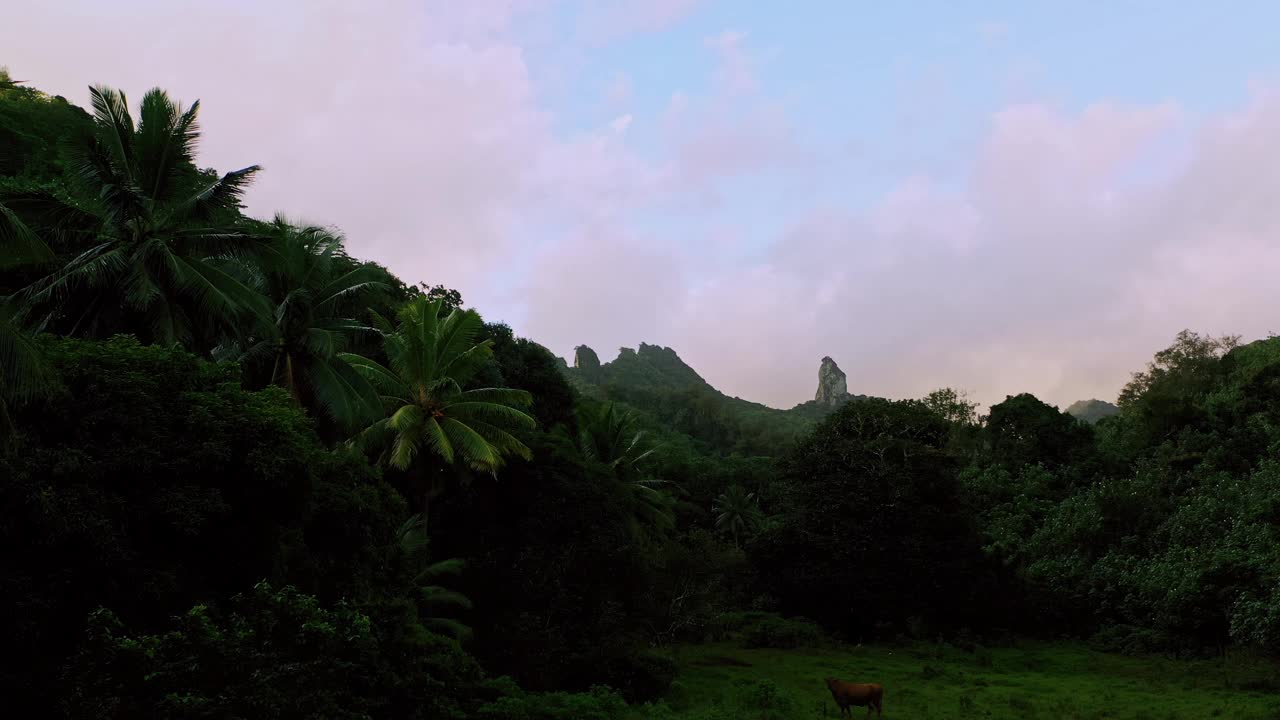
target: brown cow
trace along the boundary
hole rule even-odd
[[[882,715],[882,708],[883,686],[879,684],[853,683],[841,681],[835,678],[827,677],[825,681],[841,711],[841,715],[852,717],[848,706],[867,706],[867,717],[870,717],[872,709],[876,710],[878,717]]]

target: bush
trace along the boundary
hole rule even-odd
[[[1091,637],[1090,644],[1099,651],[1134,655],[1152,654],[1166,650],[1172,646],[1171,639],[1159,631],[1129,625],[1119,624],[1104,628]]]
[[[278,590],[264,582],[232,600],[229,614],[204,605],[194,606],[163,633],[130,632],[115,614],[103,608],[91,614],[89,636],[64,676],[66,715],[87,720],[127,717],[170,719],[239,717],[284,720],[318,717],[347,720],[393,717],[408,720],[457,720],[472,717],[480,678],[479,668],[454,642],[427,632],[391,602],[360,609],[344,602],[327,609],[314,597],[287,587]]]
[[[747,648],[765,648],[788,649],[819,645],[823,637],[822,629],[805,618],[785,618],[775,613],[754,611],[723,613],[709,625],[708,632],[711,639],[717,641],[739,636]]]
[[[763,648],[792,649],[800,647],[811,647],[820,644],[822,637],[821,629],[815,624],[802,618],[788,619],[776,616],[769,616],[758,621],[748,627],[743,636],[746,648]]]
[[[749,627],[765,619],[778,616],[772,613],[758,610],[723,613],[715,617],[708,625],[708,635],[711,640],[718,641],[728,639],[741,633]]]
[[[644,651],[623,653],[607,658],[601,663],[599,675],[602,683],[616,689],[627,702],[641,702],[659,697],[667,691],[676,676],[678,669],[674,660],[667,656],[653,651]]]
[[[625,700],[611,689],[598,686],[585,693],[568,693],[564,692],[534,693],[516,692],[482,707],[478,712],[478,717],[488,720],[614,720],[626,717],[628,710]]]

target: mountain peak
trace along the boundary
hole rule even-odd
[[[1095,423],[1106,417],[1110,417],[1119,413],[1119,408],[1111,403],[1096,399],[1077,401],[1066,408],[1065,413],[1090,424]]]
[[[836,405],[848,398],[847,383],[847,376],[830,356],[823,356],[818,375],[818,388],[814,398],[816,402],[826,405]]]

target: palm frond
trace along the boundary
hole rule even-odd
[[[339,353],[338,358],[349,364],[358,373],[363,377],[382,395],[399,399],[403,404],[409,404],[413,402],[411,390],[406,383],[396,374],[373,360],[354,353]]]
[[[388,427],[395,432],[395,438],[391,452],[390,463],[401,470],[409,468],[423,441],[425,420],[429,420],[416,405],[409,404],[401,407],[389,418]]]
[[[478,420],[493,424],[526,429],[532,429],[536,427],[536,419],[517,409],[504,405],[495,403],[471,401],[446,403],[441,409],[449,416],[464,421]]]
[[[428,580],[432,580],[446,576],[456,576],[461,574],[466,566],[465,560],[461,558],[452,558],[447,560],[438,561],[426,567],[421,573],[421,577]]]
[[[425,550],[429,541],[426,531],[426,523],[425,518],[421,513],[410,515],[399,527],[396,533],[397,543],[400,549],[408,556],[416,556]]]
[[[515,455],[526,460],[532,459],[531,450],[519,439],[504,429],[479,420],[469,419],[465,424],[478,434],[497,451],[499,455]]]
[[[238,209],[244,192],[261,167],[255,165],[229,172],[221,177],[203,186],[173,209],[170,220],[179,222],[210,219],[223,211]]]
[[[89,191],[94,192],[103,210],[103,223],[113,226],[120,226],[132,221],[136,222],[147,216],[147,209],[141,192],[134,181],[129,166],[120,164],[112,158],[112,147],[96,134],[78,154],[77,161],[72,168],[72,178]]]
[[[422,623],[425,628],[437,634],[453,638],[460,641],[470,638],[473,633],[470,627],[456,620],[444,618],[428,617],[422,620]]]
[[[58,300],[77,287],[95,288],[115,285],[126,265],[126,250],[113,242],[106,242],[86,250],[55,272],[20,291],[19,296],[37,304]]]
[[[101,140],[118,172],[131,184],[137,185],[132,173],[133,155],[133,146],[135,131],[133,120],[129,112],[126,96],[123,92],[103,86],[91,86],[90,90],[91,104]]]
[[[462,357],[476,347],[475,337],[483,327],[483,319],[473,310],[454,309],[440,325],[437,341],[440,359],[451,364],[442,368],[441,372],[456,377],[460,383],[465,383],[471,376],[459,374],[460,368],[453,368],[450,359]],[[438,313],[441,302],[435,303]],[[481,343],[487,347],[492,343]]]
[[[153,88],[144,95],[140,111],[140,120],[134,146],[138,171],[137,181],[148,198],[155,204],[167,199],[173,181],[181,169],[194,164],[194,151],[199,132],[196,120],[199,105],[198,101],[185,113],[160,88]]]
[[[349,430],[380,415],[382,404],[381,399],[370,383],[341,358],[331,358],[326,360],[313,359],[309,365],[306,381],[317,401],[344,430]]]
[[[331,280],[316,291],[317,302],[316,306],[318,314],[334,314],[342,302],[355,299],[366,293],[376,290],[386,290],[389,286],[374,276],[373,269],[367,266],[361,266]]]
[[[456,452],[454,442],[445,431],[436,417],[427,417],[423,427],[423,433],[428,446],[447,463],[454,463]]]
[[[51,377],[40,351],[33,338],[16,323],[13,311],[8,303],[0,303],[0,399],[19,400],[37,396],[50,386]]]
[[[34,232],[26,224],[15,212],[0,201],[0,270],[21,265],[41,265],[49,263],[55,259],[55,255],[49,246]]]
[[[488,441],[472,427],[457,420],[446,417],[437,421],[454,449],[455,455],[467,466],[474,470],[494,472],[502,466],[502,458],[492,443]]]
[[[177,270],[173,279],[176,285],[196,299],[203,310],[217,322],[229,320],[236,314],[243,311],[265,314],[270,311],[264,298],[212,263],[193,258],[183,257],[173,253],[166,253],[172,260]]]
[[[460,592],[449,590],[440,586],[425,586],[420,588],[420,593],[426,605],[430,608],[470,609],[474,606],[469,598]]]

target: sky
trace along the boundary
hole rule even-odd
[[[664,0],[595,3],[584,0],[166,1],[8,0],[0,30],[0,61],[17,78],[86,106],[90,83],[122,88],[135,101],[154,85],[201,107],[201,164],[226,171],[255,163],[265,168],[246,198],[249,212],[337,226],[353,255],[382,262],[406,281],[456,287],[470,305],[566,358],[583,343],[607,359],[642,342],[672,347],[712,384],[729,394],[785,408],[813,397],[820,358],[829,354],[847,373],[850,392],[908,399],[950,385],[985,405],[1024,391],[1061,406],[1085,397],[1113,400],[1126,380],[1182,329],[1259,339],[1280,326],[1280,58],[1273,42],[1280,6],[1269,2],[915,2]]]

